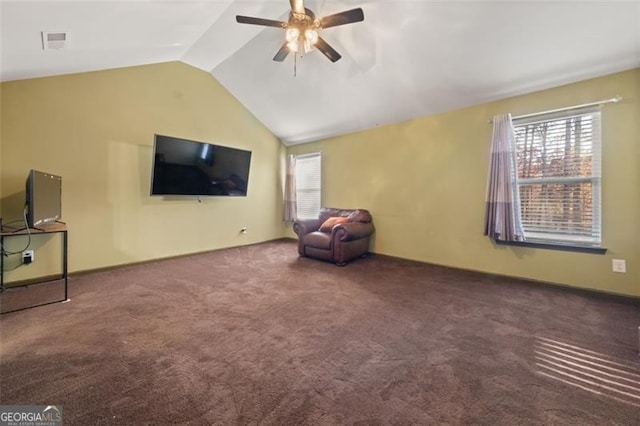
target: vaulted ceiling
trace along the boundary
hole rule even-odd
[[[530,1],[330,0],[306,0],[304,4],[320,17],[356,7],[364,9],[365,21],[323,30],[320,35],[344,56],[334,64],[316,50],[302,56],[289,55],[283,63],[271,60],[284,41],[284,29],[236,24],[236,14],[287,21],[290,5],[287,0],[162,0],[2,1],[0,10],[1,44],[0,78],[5,81],[179,60],[209,72],[286,145],[301,143],[487,102],[640,66],[640,0],[614,1]],[[42,50],[42,32],[67,32],[67,42],[62,50]]]

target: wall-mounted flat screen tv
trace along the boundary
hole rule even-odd
[[[151,195],[165,196],[172,195],[215,196],[246,196],[248,187],[251,156],[250,151],[202,142],[161,135],[155,135],[151,187]]]
[[[30,170],[29,174],[26,181],[26,208],[27,226],[31,228],[36,228],[57,222],[61,219],[62,177],[52,174],[34,170]]]

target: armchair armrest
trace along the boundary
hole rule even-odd
[[[293,227],[293,231],[300,237],[305,235],[309,233],[317,231],[320,227],[321,224],[320,219],[312,219],[308,220],[298,220],[294,222]]]
[[[373,234],[375,229],[372,222],[365,223],[361,222],[348,222],[350,223],[339,224],[335,225],[332,229],[332,233],[337,236],[338,236],[341,241],[350,241],[359,239],[367,237]]]

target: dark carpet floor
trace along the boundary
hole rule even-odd
[[[0,404],[62,404],[66,425],[218,424],[509,424],[638,424],[640,417],[640,367],[638,349],[639,306],[616,298],[378,256],[358,260],[344,267],[298,257],[294,241],[278,241],[73,277],[70,281],[70,301],[1,316]],[[38,292],[37,285],[24,291]]]

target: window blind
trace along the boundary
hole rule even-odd
[[[321,153],[313,153],[304,155],[296,156],[296,203],[297,217],[300,219],[314,219],[318,217],[321,206]]]
[[[514,120],[517,167],[517,183],[520,197],[522,222],[526,239],[560,243],[581,244],[598,246],[601,242],[600,193],[601,168],[600,159],[600,108],[591,107],[545,116]]]

